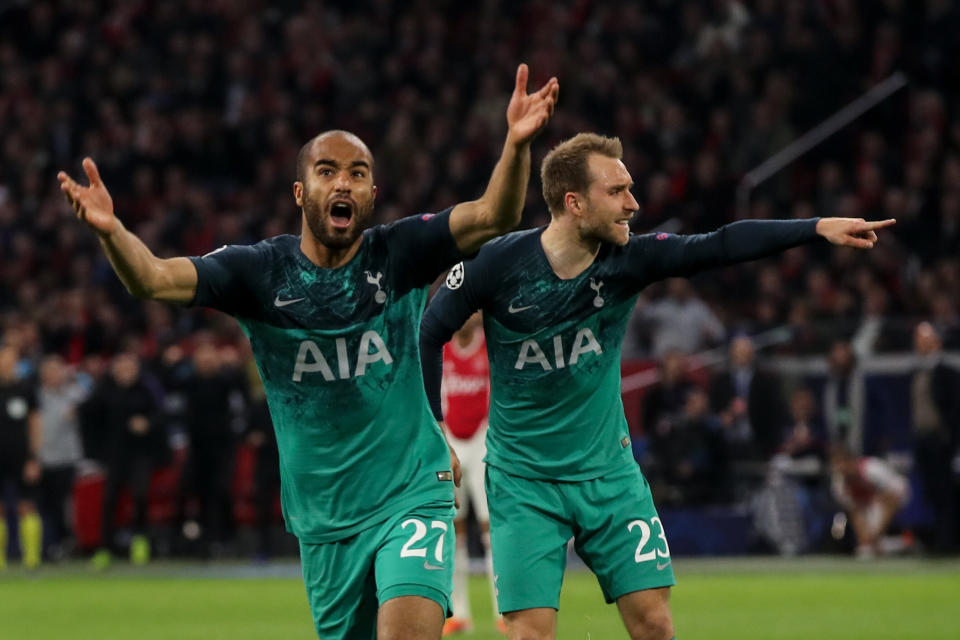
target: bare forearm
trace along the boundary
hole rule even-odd
[[[181,303],[188,303],[195,293],[196,273],[191,263],[186,258],[160,259],[134,234],[125,228],[118,220],[116,229],[111,234],[98,234],[101,245],[114,270],[128,291],[135,297]]]
[[[529,142],[516,145],[508,136],[501,156],[494,169],[487,187],[481,199],[489,212],[491,224],[503,233],[519,224],[524,204],[531,168],[531,155]]]
[[[484,194],[477,200],[460,204],[455,207],[450,218],[451,231],[461,252],[471,254],[477,251],[485,242],[514,228],[520,221],[528,183],[531,163],[529,143],[515,143],[508,137],[501,156],[494,169]]]
[[[117,229],[111,234],[98,234],[101,245],[114,270],[128,291],[133,295],[139,298],[148,298],[152,289],[152,279],[154,268],[154,264],[158,259],[141,240],[117,221]]]

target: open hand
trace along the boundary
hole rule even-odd
[[[516,144],[528,144],[546,124],[553,112],[558,98],[559,86],[557,78],[553,77],[539,90],[532,94],[527,94],[527,85],[529,70],[527,64],[520,64],[517,71],[515,88],[508,105],[506,114],[509,132],[508,137]]]
[[[76,213],[78,218],[86,223],[101,235],[109,235],[118,228],[118,222],[115,216],[112,199],[101,179],[95,163],[91,158],[87,157],[83,160],[82,165],[90,183],[87,187],[80,185],[64,172],[60,171],[57,175],[62,190]]]
[[[816,228],[817,233],[836,245],[867,249],[873,248],[878,239],[876,230],[891,226],[896,223],[896,219],[890,219],[868,222],[861,218],[821,218],[818,222]]]

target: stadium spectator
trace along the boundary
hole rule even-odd
[[[203,342],[196,347],[191,359],[192,370],[184,380],[181,390],[183,401],[182,413],[189,441],[189,451],[180,485],[180,529],[187,537],[201,540],[200,552],[207,556],[220,556],[233,528],[232,485],[237,438],[246,428],[242,421],[247,408],[247,391],[242,371],[228,364],[213,343]]]
[[[10,527],[7,523],[7,496],[11,493],[15,496],[18,525],[18,536],[22,564],[28,568],[35,568],[41,563],[42,541],[42,526],[36,503],[38,486],[41,476],[41,468],[38,457],[42,436],[42,423],[38,409],[36,386],[28,379],[20,379],[17,374],[18,352],[16,347],[6,344],[0,346],[0,569],[5,568]]]
[[[901,538],[883,539],[894,516],[906,503],[909,497],[909,485],[905,477],[898,473],[887,463],[877,457],[858,457],[851,453],[844,443],[838,442],[831,446],[830,459],[832,479],[831,485],[833,497],[846,511],[848,520],[852,525],[856,541],[856,557],[867,559],[879,554],[903,548],[905,540]],[[844,520],[834,522],[836,529],[842,529]]]
[[[854,334],[851,339],[851,346],[856,356],[863,358],[877,353],[891,350],[898,342],[898,337],[890,317],[889,300],[889,295],[886,289],[874,282],[871,274],[866,273],[868,284],[861,288],[864,301],[862,313]]]
[[[915,326],[914,341],[918,362],[911,381],[911,406],[914,447],[914,462],[919,473],[923,489],[923,496],[933,513],[933,529],[930,544],[932,550],[943,553],[951,551],[956,543],[955,538],[957,510],[953,486],[952,460],[955,454],[958,440],[957,408],[960,379],[957,372],[942,361],[941,340],[931,323],[921,322]]]
[[[647,326],[645,333],[649,334],[650,354],[653,358],[660,358],[671,351],[689,355],[718,344],[725,336],[724,326],[713,312],[695,293],[689,281],[683,278],[671,278],[667,283],[667,294],[661,299],[638,304],[636,312],[637,320],[631,320],[631,331],[637,331],[636,323]]]
[[[275,504],[280,487],[279,456],[276,438],[262,385],[251,390],[250,404],[248,412],[248,430],[245,436],[246,443],[255,449],[254,493],[257,539],[255,556],[258,561],[264,561],[275,555],[277,545],[273,531]]]
[[[644,466],[644,472],[651,476],[652,491],[657,502],[664,505],[692,505],[719,504],[729,499],[730,484],[726,445],[720,420],[709,412],[709,397],[705,391],[693,385],[684,385],[683,403],[679,413],[657,421],[649,430],[652,466]]]
[[[806,458],[824,462],[826,457],[825,428],[817,414],[816,403],[813,393],[808,388],[798,388],[792,392],[790,399],[790,419],[782,433],[781,441],[777,449],[777,454],[787,456],[795,460]],[[820,472],[819,465],[811,465],[815,473]]]
[[[855,455],[860,455],[863,447],[863,428],[864,390],[863,379],[857,370],[857,359],[850,342],[839,340],[834,342],[828,356],[829,369],[822,396],[822,413],[825,422],[827,441],[843,441]]]
[[[116,356],[110,366],[110,373],[98,385],[81,409],[83,429],[91,434],[85,438],[96,443],[98,447],[90,454],[98,457],[104,467],[105,483],[101,522],[101,546],[92,559],[93,565],[100,570],[110,565],[112,551],[116,546],[114,522],[121,490],[129,486],[133,499],[132,535],[129,546],[130,561],[136,564],[144,564],[150,560],[150,544],[147,534],[147,496],[152,471],[156,464],[164,462],[168,453],[166,431],[160,420],[160,402],[146,382],[139,357],[132,353],[121,353]]]
[[[659,364],[659,380],[645,392],[642,407],[642,423],[644,431],[649,434],[664,428],[669,431],[671,424],[680,419],[686,407],[688,393],[693,386],[686,373],[687,364],[684,356],[678,352],[671,351],[663,355]]]
[[[44,437],[39,453],[39,460],[42,466],[42,474],[40,488],[41,511],[44,518],[45,552],[46,557],[53,560],[62,559],[67,551],[64,545],[71,535],[72,526],[67,515],[73,488],[76,466],[83,457],[78,408],[90,393],[89,383],[85,384],[70,370],[60,355],[51,355],[44,358],[40,368],[40,387],[38,399],[40,415],[44,426]]]
[[[827,456],[826,429],[818,413],[816,400],[811,390],[801,386],[790,393],[789,420],[782,432],[781,441],[770,462],[767,482],[783,485],[778,489],[783,497],[779,509],[786,513],[792,511],[801,514],[794,536],[798,550],[810,550],[821,539],[826,527],[825,515],[828,510],[825,487],[822,481],[825,472]]]
[[[773,373],[756,367],[753,342],[748,336],[738,336],[731,341],[729,352],[729,370],[722,370],[712,378],[710,393],[710,409],[719,415],[723,423],[726,440],[734,444],[734,455],[739,458],[768,459],[780,442],[780,429],[784,422],[785,409],[783,405],[779,379]]]

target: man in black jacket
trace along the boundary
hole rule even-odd
[[[194,517],[199,520],[203,554],[216,554],[225,542],[233,523],[231,488],[233,477],[237,436],[244,428],[236,423],[244,413],[247,392],[241,371],[226,366],[215,345],[208,342],[198,345],[192,356],[192,371],[183,385],[184,419],[190,442],[189,457],[184,473],[181,491],[181,519],[188,523]],[[195,498],[198,509],[189,510],[190,498]]]
[[[942,554],[951,551],[954,546],[956,508],[953,489],[951,463],[957,444],[957,399],[960,382],[957,372],[943,362],[940,337],[931,323],[922,321],[914,329],[914,346],[919,359],[911,380],[911,397],[912,427],[914,438],[914,461],[922,481],[924,498],[935,514],[931,542],[931,549]]]
[[[113,545],[115,512],[121,489],[128,485],[133,495],[134,509],[130,547],[130,560],[138,565],[149,561],[150,551],[149,542],[146,536],[147,514],[147,496],[152,470],[167,451],[167,439],[159,417],[159,399],[146,383],[141,371],[139,358],[130,352],[116,355],[111,365],[110,373],[99,385],[84,407],[83,414],[85,428],[98,445],[100,459],[105,468],[106,484],[103,504],[101,537],[103,547],[93,556],[94,567],[105,568],[110,562],[110,549]]]
[[[19,355],[17,348],[8,344],[0,347],[0,570],[6,566],[6,556],[8,529],[5,517],[6,508],[5,501],[9,489],[13,489],[18,501],[19,540],[23,564],[28,568],[34,568],[40,564],[42,530],[41,521],[36,508],[36,496],[41,470],[37,457],[41,440],[41,422],[38,410],[36,385],[31,381],[18,378],[16,369]]]
[[[730,349],[729,368],[716,376],[711,384],[710,397],[712,410],[720,415],[726,430],[727,440],[737,444],[734,450],[740,452],[739,456],[766,460],[773,453],[780,441],[780,431],[786,420],[786,411],[778,378],[773,373],[756,368],[753,342],[746,336],[739,336],[731,342]]]

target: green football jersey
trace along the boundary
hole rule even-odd
[[[475,310],[482,309],[492,381],[486,463],[521,477],[573,481],[597,478],[634,462],[620,392],[620,355],[627,322],[639,292],[651,282],[670,276],[687,276],[707,268],[756,258],[815,239],[816,219],[796,221],[747,221],[734,223],[709,234],[681,236],[664,233],[632,236],[626,246],[603,245],[593,264],[577,277],[561,280],[552,269],[541,244],[543,228],[513,233],[488,243],[474,259],[455,266],[427,310],[421,329],[421,347],[427,391],[436,415],[440,417],[440,348]]]
[[[365,231],[359,253],[347,264],[334,270],[317,267],[300,251],[298,236],[278,236],[251,246],[228,246],[193,260],[199,276],[195,304],[215,308],[234,316],[248,337],[264,384],[279,450],[283,515],[288,529],[304,542],[324,542],[345,538],[395,514],[429,502],[454,500],[448,448],[424,395],[418,348],[418,329],[429,286],[442,271],[461,258],[449,229],[449,212],[416,216]]]

